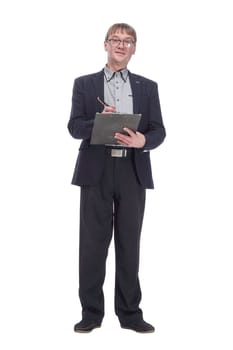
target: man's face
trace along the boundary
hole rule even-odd
[[[115,33],[110,35],[108,39],[104,44],[105,50],[108,54],[108,63],[111,65],[117,65],[122,67],[126,67],[131,57],[135,52],[136,48],[136,43],[134,43],[134,39],[130,34],[129,36],[126,32],[116,31]]]

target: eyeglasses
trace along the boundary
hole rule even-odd
[[[111,45],[112,47],[116,47],[120,45],[122,42],[123,46],[124,47],[129,48],[133,46],[135,43],[135,41],[128,39],[122,40],[113,38],[111,39],[107,39],[107,40]]]

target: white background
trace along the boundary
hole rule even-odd
[[[185,350],[232,349],[233,307],[232,265],[232,202],[233,194],[232,147],[232,61],[232,13],[229,1],[186,0],[124,1],[56,0],[25,1],[2,0],[0,7],[1,62],[0,87],[0,177],[1,224],[0,251],[1,285],[0,289],[1,349],[70,349],[123,349],[127,346],[148,349]],[[137,51],[128,66],[131,71],[145,76],[158,82],[163,116],[167,132],[167,139],[152,155],[155,190],[147,192],[147,207],[142,235],[140,276],[143,294],[142,305],[145,319],[155,325],[156,332],[148,336],[121,329],[113,310],[114,266],[114,250],[110,248],[105,286],[106,314],[102,328],[88,335],[78,335],[73,332],[73,326],[81,317],[78,295],[78,228],[79,188],[70,185],[79,143],[68,135],[67,126],[70,112],[73,81],[79,75],[100,71],[106,62],[106,54],[103,48],[104,36],[109,26],[116,22],[127,22],[136,28],[138,35]]]

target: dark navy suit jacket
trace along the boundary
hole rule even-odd
[[[102,99],[104,99],[104,70],[93,74],[78,77],[74,82],[71,113],[68,125],[68,129],[71,135],[77,139],[82,139],[72,180],[72,184],[80,186],[95,185],[100,181],[105,165],[105,146],[100,145],[90,145],[90,140],[94,119],[96,112],[102,112],[103,108],[97,100],[98,95]],[[144,134],[146,138],[146,143],[143,149],[134,149],[134,157],[135,169],[138,180],[143,188],[154,188],[151,168],[150,155],[150,151],[160,145],[163,141],[166,135],[162,119],[157,83],[144,77],[129,72],[129,76],[133,97],[133,112],[142,115],[138,131]]]

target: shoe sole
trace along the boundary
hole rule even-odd
[[[134,331],[138,333],[144,333],[142,334],[150,333],[154,333],[155,331],[155,330],[141,331],[128,327],[121,326],[122,329],[130,330]]]
[[[101,326],[98,326],[94,327],[90,329],[85,329],[87,330],[83,329],[77,329],[73,331],[76,333],[89,333],[93,331],[94,329],[101,328]]]

